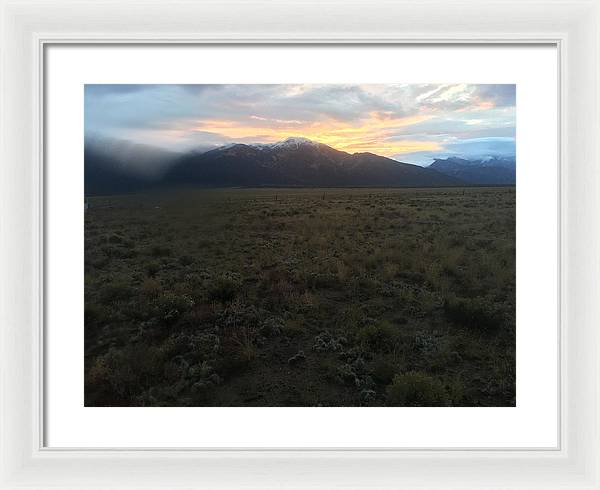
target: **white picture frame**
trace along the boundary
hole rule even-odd
[[[306,2],[299,1],[233,0],[164,3],[151,0],[108,2],[57,0],[30,2],[0,0],[1,97],[0,102],[0,272],[0,488],[276,488],[545,488],[600,489],[600,287],[600,142],[600,2],[587,0],[561,0],[542,2],[535,0],[431,0],[424,2],[373,0]],[[44,47],[56,43],[354,43],[553,44],[559,50],[559,85],[560,251],[560,446],[555,450],[299,450],[69,449],[51,449],[43,446],[44,248]]]

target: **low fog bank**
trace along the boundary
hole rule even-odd
[[[88,136],[85,140],[85,160],[86,170],[96,167],[103,167],[108,171],[119,173],[125,176],[135,177],[143,180],[152,181],[160,179],[170,166],[174,164],[181,154],[148,145],[136,143],[130,141],[96,136]]]

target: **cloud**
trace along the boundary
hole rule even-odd
[[[514,106],[516,103],[516,85],[512,84],[487,84],[483,85],[478,85],[476,92],[479,99],[493,102],[496,107]]]
[[[468,111],[473,112],[500,107],[514,106],[516,86],[513,84],[482,84],[478,85],[458,84],[448,85],[428,86],[419,94],[414,97],[416,103],[431,110],[440,111]]]
[[[439,150],[433,152],[429,151],[421,151],[405,153],[406,154],[395,155],[396,159],[406,162],[425,166],[432,163],[435,158],[459,157],[466,159],[481,159],[489,157],[514,157],[516,154],[516,145],[514,137],[485,137],[481,138],[476,138],[450,141],[442,145]]]
[[[85,84],[85,96],[88,97],[116,96],[130,94],[147,90],[157,87],[157,85],[149,84]]]
[[[114,166],[126,174],[144,177],[150,180],[159,178],[174,162],[180,155],[176,153],[147,145],[135,143],[131,141],[100,137],[96,135],[88,135],[85,140],[86,151],[92,152],[96,157],[94,161],[94,165]]]
[[[176,151],[183,151],[198,147],[206,148],[233,142],[272,142],[291,136],[305,136],[349,152],[370,151],[387,156],[401,156],[410,153],[446,151],[467,151],[470,140],[494,137],[514,137],[515,119],[515,85],[421,84],[331,84],[233,85],[149,85],[85,85],[85,132],[105,137],[123,139]]]

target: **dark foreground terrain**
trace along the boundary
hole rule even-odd
[[[229,189],[91,198],[85,219],[85,406],[204,405],[239,406],[510,406],[515,404],[515,189],[505,188],[388,189]]]

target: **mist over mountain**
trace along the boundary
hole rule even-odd
[[[327,187],[423,187],[453,186],[469,184],[514,184],[515,160],[502,157],[474,161],[457,158],[438,159],[428,168],[400,162],[371,153],[348,153],[308,139],[296,137],[272,144],[230,144],[207,151],[192,151],[181,154],[119,140],[87,139],[85,149],[85,195],[116,194],[184,186],[225,187],[266,187],[270,186]]]
[[[129,141],[123,140],[93,137],[87,137],[85,141],[84,156],[84,165],[85,171],[84,182],[86,195],[127,193],[140,191],[161,180],[167,170],[179,158],[181,154],[146,145],[133,143]]]
[[[433,169],[448,176],[456,178],[469,184],[478,185],[511,185],[516,183],[516,161],[514,156],[508,157],[502,156],[490,156],[490,157],[475,159],[466,159],[455,157],[451,157],[444,159],[435,159],[433,163],[427,168]]]

